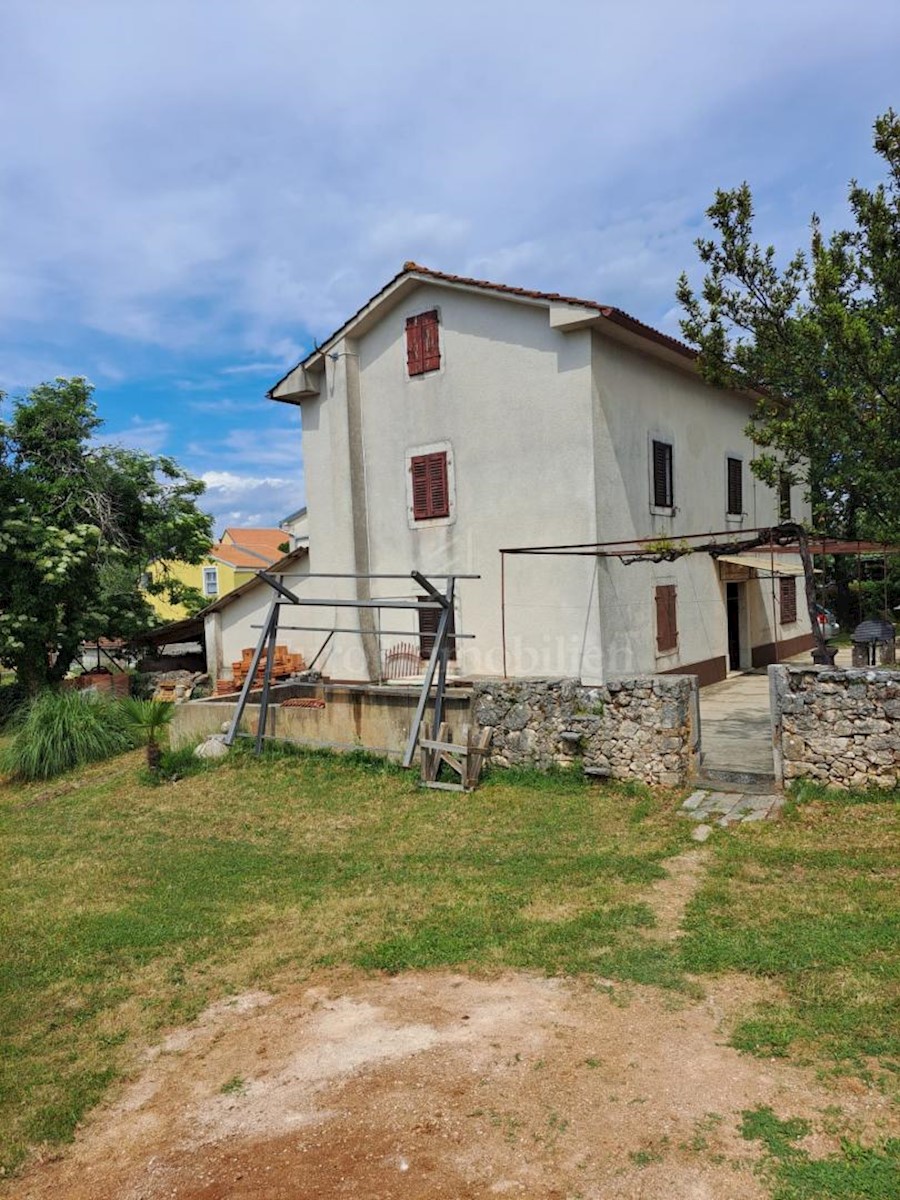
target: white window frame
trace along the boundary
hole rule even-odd
[[[202,567],[202,591],[204,596],[211,599],[216,598],[219,594],[218,568],[215,566],[211,567]],[[211,575],[215,590],[211,591],[209,588],[209,576]]]
[[[406,485],[407,522],[409,528],[417,530],[448,526],[456,522],[456,489],[454,459],[452,445],[448,440],[408,448],[405,453],[404,465]],[[448,500],[448,515],[444,517],[417,520],[414,515],[411,463],[414,457],[441,452],[446,454]]]

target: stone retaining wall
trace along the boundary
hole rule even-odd
[[[579,765],[599,775],[669,786],[683,785],[695,772],[697,732],[697,681],[693,676],[643,676],[594,687],[583,686],[573,679],[484,681],[474,683],[473,718],[478,727],[492,730],[490,764],[502,767],[525,765],[545,769],[553,765]]]
[[[876,669],[835,669],[779,665],[769,667],[774,733],[776,775],[786,783],[804,777],[835,788],[896,787],[900,776],[900,671]]]

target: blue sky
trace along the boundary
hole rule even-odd
[[[209,484],[205,503],[223,525],[270,523],[305,502],[297,411],[265,400],[264,393],[280,375],[410,259],[447,271],[600,299],[677,333],[673,293],[678,272],[695,265],[694,241],[715,188],[750,180],[757,202],[760,235],[788,252],[802,242],[813,209],[828,223],[844,221],[847,180],[878,178],[869,132],[875,115],[900,101],[900,7],[895,0],[736,2],[481,0],[428,5],[397,0],[305,3],[301,0],[155,0],[151,5],[98,0],[0,0],[0,387],[13,395],[56,375],[85,374],[93,381],[107,439],[172,455]]]

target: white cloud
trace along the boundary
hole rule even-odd
[[[117,431],[104,429],[98,440],[105,444],[117,445],[130,449],[142,451],[151,454],[158,454],[164,450],[169,440],[172,428],[168,422],[160,420],[144,420],[139,417],[133,417],[130,426]]]
[[[207,400],[192,400],[187,402],[187,406],[191,411],[213,414],[220,416],[259,414],[263,401],[257,396],[246,399],[237,399],[229,397],[217,397]]]
[[[298,480],[276,476],[258,476],[226,471],[209,470],[200,476],[207,489],[201,502],[202,507],[214,516],[216,533],[220,533],[226,525],[275,527],[282,518],[303,504],[302,487]]]
[[[5,239],[0,264],[0,306],[11,358],[31,337],[58,338],[66,346],[91,333],[159,347],[167,353],[227,356],[223,374],[249,374],[298,358],[307,335],[326,335],[408,260],[609,300],[648,320],[670,308],[676,273],[695,258],[690,241],[714,186],[751,178],[760,193],[762,220],[797,243],[811,207],[838,210],[847,178],[872,171],[867,127],[893,89],[900,8],[890,0],[861,0],[852,17],[838,0],[760,0],[750,8],[702,0],[684,6],[653,0],[625,7],[575,0],[552,11],[536,0],[489,4],[467,0],[431,9],[407,0],[376,6],[341,0],[324,7],[287,0],[221,0],[211,21],[209,3],[187,0],[125,6],[103,0],[45,0],[6,8],[0,55],[0,108],[16,117],[0,123],[0,224],[16,235]]]
[[[255,362],[221,368],[218,374],[227,376],[238,375],[272,375],[283,369],[285,364],[284,360]],[[295,357],[293,351],[289,358]]]

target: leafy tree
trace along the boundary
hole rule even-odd
[[[11,419],[0,422],[0,662],[15,669],[20,682],[31,692],[62,679],[81,642],[103,636],[128,638],[156,622],[140,586],[148,561],[161,558],[198,562],[209,551],[212,519],[196,507],[204,485],[188,476],[174,460],[96,443],[95,435],[101,424],[92,399],[92,386],[80,377],[41,384],[14,404]],[[179,600],[177,585],[164,579],[153,586]]]
[[[900,160],[900,119],[891,109],[874,122],[874,147],[886,167],[886,179],[871,190],[852,180],[849,190],[851,228],[827,235],[813,214],[809,246],[779,267],[774,247],[763,248],[753,239],[754,209],[749,185],[718,191],[707,213],[715,233],[696,243],[706,274],[698,293],[682,274],[676,291],[685,313],[681,330],[700,352],[699,369],[709,382],[746,391],[758,399],[748,434],[763,452],[752,465],[757,476],[774,487],[782,474],[805,485],[812,504],[814,525],[825,534],[893,540],[900,534]]]

